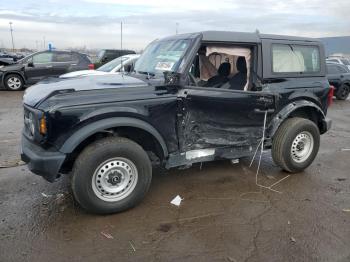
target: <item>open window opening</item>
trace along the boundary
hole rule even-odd
[[[242,90],[246,91],[251,89],[251,82],[250,78],[252,65],[252,49],[248,47],[235,45],[236,46],[225,46],[216,44],[207,44],[201,46],[191,67],[189,72],[192,84],[201,87],[208,87],[224,89],[238,90]]]

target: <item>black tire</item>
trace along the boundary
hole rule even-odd
[[[342,84],[338,89],[335,95],[338,100],[346,100],[348,98],[350,91],[350,86],[346,84]]]
[[[320,141],[320,135],[319,130],[315,123],[307,119],[295,117],[296,118],[290,118],[284,121],[278,129],[273,138],[272,147],[271,151],[274,162],[284,170],[291,173],[295,173],[303,171],[306,168],[312,163],[318,153]],[[309,150],[304,159],[299,159],[295,160],[296,156],[292,154],[292,146],[294,147],[293,152],[300,148],[296,148],[297,144],[295,140],[296,139],[300,138],[300,135],[306,136],[304,135],[312,136],[313,140],[313,147]]]
[[[16,74],[8,74],[7,76],[6,74],[4,81],[4,85],[7,90],[14,91],[19,91],[23,89],[24,85],[24,81],[22,77],[20,75]],[[16,82],[13,82],[14,81]]]
[[[80,205],[89,212],[100,214],[107,214],[119,212],[126,210],[135,206],[141,201],[147,192],[150,186],[152,178],[152,169],[151,162],[147,154],[140,145],[126,138],[114,137],[101,139],[87,146],[81,153],[76,160],[73,168],[72,189],[75,198]],[[95,171],[106,161],[117,157],[126,159],[134,164],[137,170],[137,181],[135,186],[125,198],[113,202],[105,201],[100,197],[107,196],[102,193],[98,197],[96,191],[97,187],[93,185],[96,177]]]

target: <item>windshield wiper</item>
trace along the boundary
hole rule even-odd
[[[152,78],[155,77],[155,74],[153,73],[142,71],[135,71],[140,74],[144,74],[147,75],[148,79],[151,79],[151,76]]]

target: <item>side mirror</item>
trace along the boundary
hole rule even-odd
[[[34,66],[33,62],[28,62],[27,66],[30,67],[34,67]]]
[[[130,63],[129,65],[125,65],[124,68],[124,72],[127,72],[128,73],[132,71],[132,66]]]

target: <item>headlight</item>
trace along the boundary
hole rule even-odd
[[[35,122],[34,117],[34,116],[32,112],[29,113],[28,123],[27,123],[29,131],[30,131],[31,136],[33,136],[34,138],[35,132],[35,127],[34,120]]]

